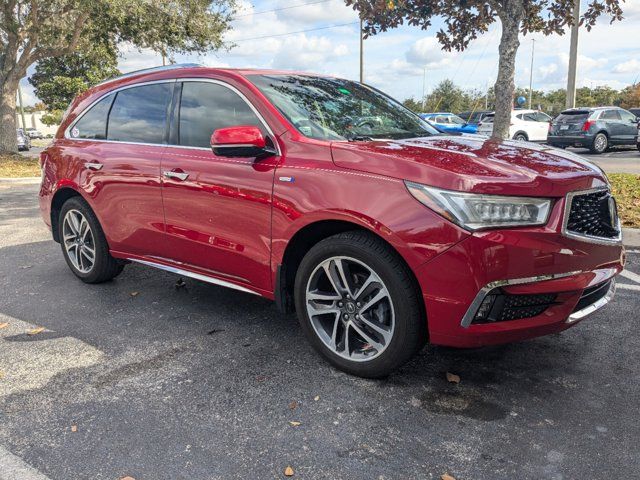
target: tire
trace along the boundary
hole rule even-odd
[[[409,360],[427,341],[427,325],[421,293],[410,271],[399,255],[382,240],[367,232],[353,231],[334,235],[319,242],[308,251],[297,270],[294,289],[296,309],[301,326],[312,346],[335,367],[348,373],[367,378],[385,377]],[[338,289],[332,287],[325,266],[333,273]],[[344,288],[344,277],[349,278],[352,294],[348,296]],[[332,309],[334,313],[312,314],[324,308]],[[339,262],[347,274],[340,277],[337,268]],[[322,292],[322,296],[331,298],[313,299],[314,292]],[[361,331],[369,338],[367,342]],[[366,286],[368,277],[371,282]]]
[[[523,132],[518,132],[514,135],[513,140],[518,141],[528,141],[528,136]]]
[[[109,254],[109,248],[104,233],[96,216],[85,200],[77,196],[71,198],[64,203],[59,214],[58,231],[61,246],[65,260],[73,273],[85,283],[101,283],[113,279],[122,272],[124,265]]]
[[[590,151],[595,154],[601,154],[605,152],[608,148],[609,144],[608,143],[608,138],[606,134],[600,131],[594,138],[590,147]]]

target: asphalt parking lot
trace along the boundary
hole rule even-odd
[[[297,479],[438,479],[446,472],[458,480],[485,479],[590,479],[637,478],[640,470],[640,380],[640,337],[638,333],[640,304],[640,252],[629,252],[628,270],[613,304],[566,332],[517,344],[467,351],[426,347],[415,360],[385,381],[363,380],[335,371],[310,350],[294,318],[279,314],[270,301],[185,278],[186,287],[177,289],[175,275],[132,264],[114,281],[100,285],[84,285],[72,275],[39,216],[36,199],[37,185],[0,182],[0,324],[9,323],[0,330],[0,480],[114,480],[129,476],[138,480],[189,479],[283,479],[285,467],[291,466]],[[460,384],[447,383],[446,371],[460,375]],[[27,332],[37,326],[46,329],[31,336]]]

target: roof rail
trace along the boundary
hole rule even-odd
[[[115,80],[119,80],[142,74],[149,73],[158,72],[177,69],[182,68],[188,68],[203,67],[203,64],[193,63],[182,63],[180,64],[174,64],[141,69],[125,73],[117,76],[111,77],[97,84],[96,86],[105,84],[111,82]]]

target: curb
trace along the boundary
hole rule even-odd
[[[37,184],[41,182],[41,177],[0,177],[0,184],[6,183],[13,184]]]
[[[623,242],[626,247],[640,248],[640,229],[634,228],[623,228],[622,230],[623,238]]]

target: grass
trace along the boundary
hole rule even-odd
[[[619,214],[624,227],[633,228],[640,228],[640,175],[636,174],[616,173],[618,174],[608,174],[612,187],[612,191],[618,203]]]
[[[621,174],[617,173],[608,175],[612,186],[613,193],[618,203],[619,213],[623,226],[630,228],[640,228],[640,175],[634,174]],[[0,155],[0,177],[9,177],[13,178],[28,177],[36,177],[40,176],[40,170],[37,158],[32,158],[17,154],[11,155]]]
[[[41,173],[39,165],[39,159],[25,156],[18,154],[0,154],[0,177],[20,178],[23,177],[39,177]]]

